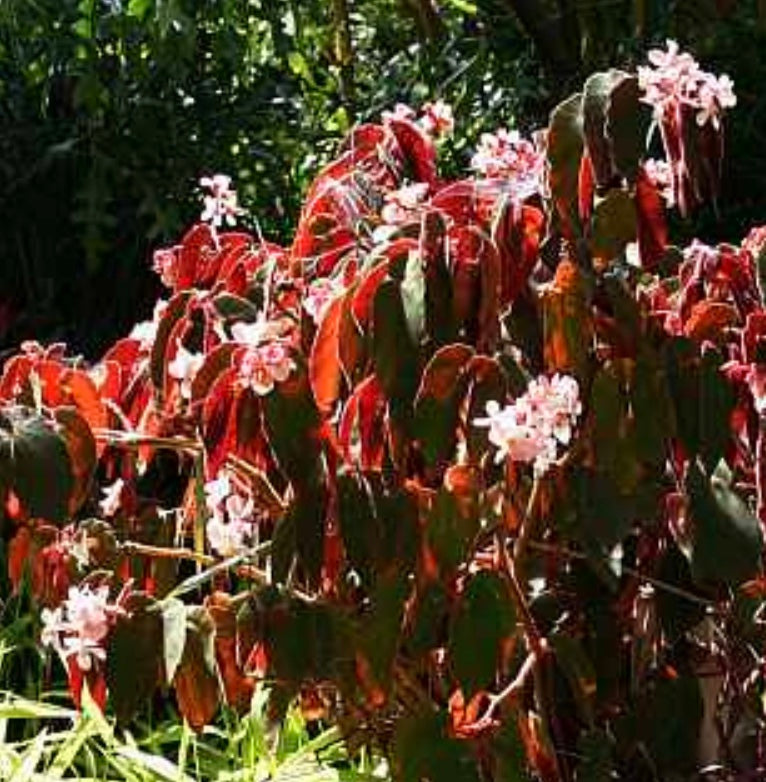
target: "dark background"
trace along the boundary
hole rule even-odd
[[[544,123],[552,106],[578,87],[583,77],[597,68],[635,66],[650,45],[675,37],[710,70],[732,76],[740,104],[727,117],[727,160],[719,212],[708,209],[673,227],[676,239],[739,240],[752,224],[766,221],[766,100],[761,87],[766,81],[766,3],[717,0],[590,0],[482,0],[1,0],[0,5],[0,359],[24,338],[67,341],[71,351],[93,358],[136,321],[149,316],[161,287],[150,269],[151,248],[176,241],[200,210],[199,175],[219,172],[231,174],[248,213],[244,223],[253,229],[256,218],[268,237],[288,242],[307,184],[354,122],[374,117],[397,101],[414,103],[441,96],[454,105],[458,128],[444,164],[454,173],[466,165],[478,134],[505,125],[527,131]]]

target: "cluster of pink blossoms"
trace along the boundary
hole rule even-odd
[[[419,182],[402,186],[397,190],[389,192],[385,195],[385,203],[381,211],[381,219],[387,225],[400,225],[411,221],[417,218],[419,209],[428,197],[429,185],[423,182]]]
[[[224,557],[234,556],[247,548],[252,538],[255,506],[252,497],[245,497],[236,490],[227,472],[221,470],[215,479],[205,484],[206,505],[210,515],[206,528],[208,542],[212,549]]]
[[[550,378],[542,376],[530,382],[525,394],[502,408],[497,401],[489,401],[486,407],[487,417],[474,419],[474,426],[489,427],[489,440],[498,448],[495,459],[498,463],[507,458],[515,462],[533,463],[535,474],[542,475],[556,458],[559,444],[565,446],[571,442],[573,428],[582,410],[578,383],[574,378],[557,374]]]
[[[343,285],[337,280],[327,277],[322,277],[314,280],[309,284],[302,302],[304,308],[315,324],[319,324],[323,318],[333,300],[344,291]]]
[[[94,667],[95,661],[102,661],[106,659],[105,640],[116,617],[125,611],[119,605],[119,600],[113,604],[109,602],[109,589],[106,585],[93,589],[88,585],[81,587],[69,587],[67,600],[53,610],[44,608],[41,614],[43,625],[41,641],[58,653],[66,666],[72,658],[81,671],[89,671]]]
[[[673,188],[673,180],[671,166],[667,161],[659,159],[647,159],[644,163],[644,170],[651,183],[655,185],[668,208],[672,208],[675,203],[675,196]]]
[[[186,349],[179,340],[176,353],[173,359],[168,365],[168,372],[171,377],[179,381],[182,399],[191,399],[191,393],[192,383],[197,373],[204,362],[204,355],[200,353],[193,353]]]
[[[237,217],[242,211],[238,204],[237,192],[231,188],[231,178],[225,175],[217,174],[211,177],[202,177],[199,181],[200,186],[209,191],[204,197],[204,209],[200,216],[201,221],[211,223],[216,228],[220,227],[224,222],[230,226],[235,226]]]
[[[242,386],[251,388],[256,395],[263,396],[271,392],[276,382],[285,382],[295,367],[295,363],[286,344],[279,341],[273,340],[260,345],[249,347],[240,359],[239,368],[239,381]]]
[[[676,42],[669,39],[666,43],[667,50],[655,49],[649,51],[648,58],[651,65],[638,67],[639,85],[643,91],[642,101],[652,106],[657,119],[661,120],[665,112],[673,112],[682,104],[696,109],[696,121],[701,126],[711,122],[715,128],[719,128],[721,111],[736,105],[736,97],[734,93],[732,80],[725,74],[718,77],[702,70],[697,62],[689,53],[681,52]]]
[[[482,133],[477,150],[471,161],[471,168],[482,176],[489,178],[501,178],[511,180],[514,191],[518,197],[525,198],[541,190],[545,169],[545,157],[542,151],[532,142],[521,137],[518,132],[502,128],[493,133]]]
[[[454,116],[451,106],[439,98],[433,102],[427,102],[422,106],[420,118],[409,105],[397,103],[393,111],[383,111],[382,118],[384,123],[394,120],[403,120],[413,122],[419,125],[424,132],[435,139],[439,139],[451,135],[454,129]]]

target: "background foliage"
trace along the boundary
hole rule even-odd
[[[220,170],[233,176],[245,206],[269,236],[286,237],[308,182],[353,123],[371,118],[398,100],[416,104],[441,95],[455,105],[461,145],[452,150],[453,160],[464,163],[479,132],[504,124],[538,125],[585,73],[608,64],[630,64],[648,43],[672,35],[717,69],[731,72],[741,104],[732,134],[721,222],[710,211],[685,231],[716,239],[763,213],[766,160],[762,155],[765,102],[758,92],[766,72],[766,55],[756,2],[632,0],[587,3],[544,0],[335,0],[38,0],[2,0],[0,10],[0,349],[29,337],[67,340],[92,357],[139,316],[145,316],[159,289],[146,268],[150,248],[177,235],[197,212],[196,180],[202,174]]]

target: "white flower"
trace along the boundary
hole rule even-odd
[[[194,377],[204,362],[204,355],[199,353],[192,353],[185,348],[179,340],[177,344],[177,350],[174,358],[168,366],[168,372],[171,377],[181,382],[181,396],[185,399],[191,399],[191,388]]]
[[[510,131],[502,128],[493,133],[482,133],[477,150],[471,161],[471,168],[484,177],[505,179],[509,181],[515,195],[519,198],[526,198],[542,190],[545,167],[545,156],[535,143],[521,137],[517,131]]]
[[[235,225],[237,216],[243,212],[238,205],[237,193],[231,187],[231,178],[225,175],[218,174],[211,177],[203,177],[198,181],[201,187],[210,191],[204,198],[204,208],[200,218],[204,222],[211,222],[216,229],[225,222],[231,226]]]
[[[304,308],[314,322],[318,325],[326,313],[330,305],[339,294],[343,292],[344,288],[339,282],[331,278],[318,278],[311,282],[302,303]]]
[[[577,381],[569,376],[556,375],[551,379],[544,376],[531,381],[525,394],[503,408],[495,401],[487,402],[487,417],[474,419],[474,426],[489,427],[489,439],[498,449],[495,458],[498,463],[506,458],[516,462],[532,463],[536,474],[543,474],[555,459],[559,445],[567,446],[571,441],[573,427],[582,409]]]
[[[385,224],[396,225],[408,222],[416,219],[419,208],[427,199],[429,187],[427,183],[419,182],[403,186],[397,190],[385,194],[385,203],[381,211],[381,218]]]
[[[275,382],[284,382],[295,367],[295,363],[290,354],[288,347],[283,343],[275,340],[247,350],[241,357],[239,371],[239,380],[242,385],[251,388],[257,395],[262,396],[267,394],[273,389]]]
[[[439,98],[434,102],[428,102],[421,107],[423,113],[420,119],[420,124],[428,134],[437,138],[451,135],[454,129],[454,116],[451,106]]]
[[[121,497],[123,488],[126,482],[121,478],[117,478],[113,483],[103,488],[102,491],[103,497],[99,503],[99,508],[103,516],[107,517],[116,514],[121,505]]]

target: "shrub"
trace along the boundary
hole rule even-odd
[[[290,247],[226,227],[241,211],[227,176],[209,178],[203,216],[174,247],[158,249],[153,260],[170,297],[90,368],[58,346],[28,343],[7,363],[0,384],[3,412],[0,457],[11,579],[18,586],[26,569],[44,613],[43,639],[64,661],[75,701],[84,684],[127,725],[159,686],[172,687],[181,714],[196,731],[214,720],[220,704],[246,711],[258,679],[270,681],[274,716],[299,696],[304,706],[390,753],[394,775],[401,780],[600,779],[693,778],[706,763],[744,773],[761,763],[748,740],[760,730],[764,501],[763,228],[736,244],[669,246],[665,218],[668,201],[687,212],[718,195],[725,108],[735,102],[731,86],[670,45],[636,75],[616,70],[598,73],[552,112],[548,128],[529,140],[504,129],[482,137],[469,179],[444,180],[437,153],[453,123],[449,108],[437,101],[417,113],[403,105],[354,130],[310,188]]]

